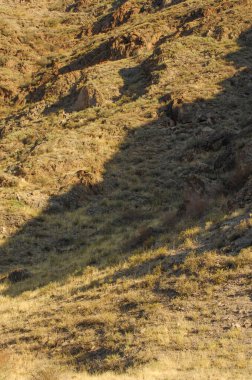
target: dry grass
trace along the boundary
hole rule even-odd
[[[194,355],[190,356],[184,354],[175,356],[168,358],[164,358],[159,361],[140,368],[141,369],[128,371],[126,374],[114,374],[112,371],[101,375],[89,375],[85,372],[79,373],[73,372],[66,368],[59,368],[58,366],[52,365],[47,359],[37,359],[31,356],[23,357],[23,361],[22,365],[18,356],[15,357],[15,363],[12,363],[13,367],[12,375],[7,379],[14,380],[50,380],[70,380],[74,379],[79,380],[131,380],[135,379],[139,380],[143,378],[147,380],[152,379],[156,380],[177,379],[182,379],[189,374],[190,378],[201,379],[203,375],[212,378],[228,379],[229,376],[226,372],[226,368],[221,369],[213,368],[206,371],[206,369],[209,365],[209,358],[203,353],[198,355],[197,362],[201,364],[200,368],[195,368],[195,361],[196,357]],[[240,355],[241,370],[234,373],[237,379],[244,379],[242,372],[242,365],[244,358]],[[175,363],[179,359],[183,368],[179,371],[177,371]],[[30,375],[24,375],[24,372]]]
[[[245,176],[224,165],[234,151],[243,151],[251,135],[242,135],[252,111],[247,87],[250,64],[249,55],[238,36],[247,30],[251,20],[250,5],[234,0],[217,12],[203,17],[201,11],[210,7],[211,0],[187,1],[161,9],[150,7],[108,32],[88,36],[86,29],[88,24],[99,21],[117,6],[117,2],[99,1],[79,13],[65,12],[63,1],[32,3],[32,12],[28,14],[27,7],[15,6],[12,14],[7,3],[0,7],[0,12],[8,17],[0,23],[1,40],[13,61],[13,66],[0,56],[1,83],[14,94],[28,95],[27,102],[1,109],[11,117],[0,119],[1,144],[0,161],[0,255],[1,273],[0,292],[1,334],[0,379],[20,380],[103,379],[250,379],[249,273],[251,262],[249,201],[246,194],[241,200],[246,207],[230,214],[231,202],[238,208],[234,195],[246,190],[249,173]],[[112,38],[136,31],[145,37],[160,38],[159,43],[121,60],[109,55],[106,43]],[[78,94],[87,81],[102,93],[104,103],[78,112],[72,112]],[[27,269],[32,275],[16,284],[6,280],[15,267]],[[233,192],[219,190],[231,178]],[[243,132],[230,141],[227,131]],[[170,110],[170,100],[178,101],[178,109]],[[226,135],[211,143],[212,137],[224,131]],[[15,44],[21,51],[15,56]],[[34,32],[35,21],[40,34]],[[148,2],[136,1],[142,6]],[[56,66],[50,65],[56,57]],[[199,18],[195,11],[200,7]]]

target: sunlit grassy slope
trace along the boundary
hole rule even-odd
[[[0,102],[1,106],[0,133],[0,328],[0,379],[34,380],[87,379],[249,379],[251,375],[251,296],[252,159],[251,155],[252,111],[251,85],[252,81],[252,5],[249,0],[121,1],[56,1],[2,2],[0,6]]]

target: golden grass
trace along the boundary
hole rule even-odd
[[[19,380],[72,380],[132,380],[134,379],[139,380],[143,379],[150,380],[168,380],[190,378],[197,380],[203,377],[211,379],[217,378],[226,379],[230,379],[230,374],[225,366],[225,360],[221,359],[217,362],[215,367],[212,367],[207,353],[201,352],[196,355],[183,353],[179,354],[169,355],[169,357],[164,357],[160,360],[141,367],[136,370],[131,370],[124,374],[116,374],[112,372],[108,372],[98,375],[90,375],[85,372],[76,373],[66,367],[60,367],[52,363],[47,359],[39,358],[35,358],[31,355],[27,355],[20,357],[16,355],[8,359],[4,359],[5,370],[2,366],[0,374],[2,379]],[[236,378],[241,380],[250,378],[243,373],[244,368],[247,364],[246,359],[238,352],[240,367],[231,374]],[[7,369],[11,366],[11,372]],[[177,365],[179,362],[179,370]],[[213,349],[216,348],[213,344]]]
[[[21,48],[24,64],[32,65],[24,75],[1,59],[0,78],[16,88],[26,80],[36,91],[47,72],[47,65],[54,56],[58,57],[61,68],[71,68],[71,72],[54,76],[49,73],[44,85],[43,99],[51,112],[44,113],[43,102],[27,103],[23,116],[8,108],[14,117],[0,121],[6,130],[1,141],[1,175],[8,173],[11,186],[1,187],[0,211],[3,227],[0,231],[2,273],[0,287],[1,338],[0,379],[20,380],[101,379],[246,379],[250,378],[249,357],[249,332],[247,318],[251,248],[233,249],[229,255],[227,234],[233,229],[237,238],[246,236],[251,226],[251,216],[243,209],[231,214],[227,213],[228,195],[219,194],[211,199],[194,197],[184,214],[179,214],[180,207],[188,200],[183,190],[186,175],[200,170],[204,178],[206,168],[216,158],[213,152],[197,151],[202,125],[193,119],[189,124],[175,125],[162,108],[160,97],[171,95],[191,105],[200,99],[209,115],[211,128],[232,128],[236,119],[219,119],[216,127],[213,121],[217,110],[223,117],[229,100],[229,79],[239,74],[241,62],[247,64],[246,55],[235,38],[218,40],[212,36],[205,36],[205,24],[196,19],[184,25],[193,32],[184,35],[179,21],[198,6],[208,7],[211,1],[188,1],[156,12],[140,14],[109,33],[76,39],[76,35],[87,21],[99,18],[111,10],[112,2],[95,2],[86,14],[64,14],[62,2],[41,2],[42,12],[33,7],[33,16],[17,6],[14,10],[16,20],[22,15],[29,24],[34,16],[46,43],[16,21],[12,24],[1,22],[6,44],[10,48],[16,28],[20,28]],[[144,34],[164,32],[164,38],[157,47],[126,59],[98,63],[90,68],[73,69],[73,62],[91,51],[110,38],[135,29]],[[100,106],[76,112],[67,109],[70,94],[74,87],[73,99],[87,80],[91,81],[103,94],[106,101]],[[248,29],[249,9],[240,8],[239,2],[234,1],[234,12],[223,11],[221,23],[226,24],[236,35],[238,15],[241,31]],[[31,277],[19,283],[8,282],[8,272],[19,265],[31,271]],[[81,205],[74,203],[81,185]],[[47,201],[56,208],[45,209]],[[211,29],[217,25],[213,16]],[[0,12],[11,12],[1,6]],[[240,96],[241,107],[245,98]],[[42,107],[37,113],[36,106]]]

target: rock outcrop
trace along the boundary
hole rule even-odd
[[[104,99],[101,93],[92,83],[87,83],[80,91],[78,97],[72,108],[73,111],[78,111],[83,110],[90,107],[94,107],[102,105],[104,103]]]

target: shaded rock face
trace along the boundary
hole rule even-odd
[[[102,94],[97,90],[93,84],[87,84],[87,85],[83,87],[80,91],[77,99],[72,109],[74,111],[78,111],[86,109],[86,108],[98,106],[103,104],[104,100]]]
[[[120,25],[124,23],[130,19],[132,15],[137,14],[140,12],[140,8],[133,2],[129,1],[125,1],[127,2],[125,3],[115,11],[113,15],[113,19],[112,24],[111,23],[112,28],[116,26]]]

